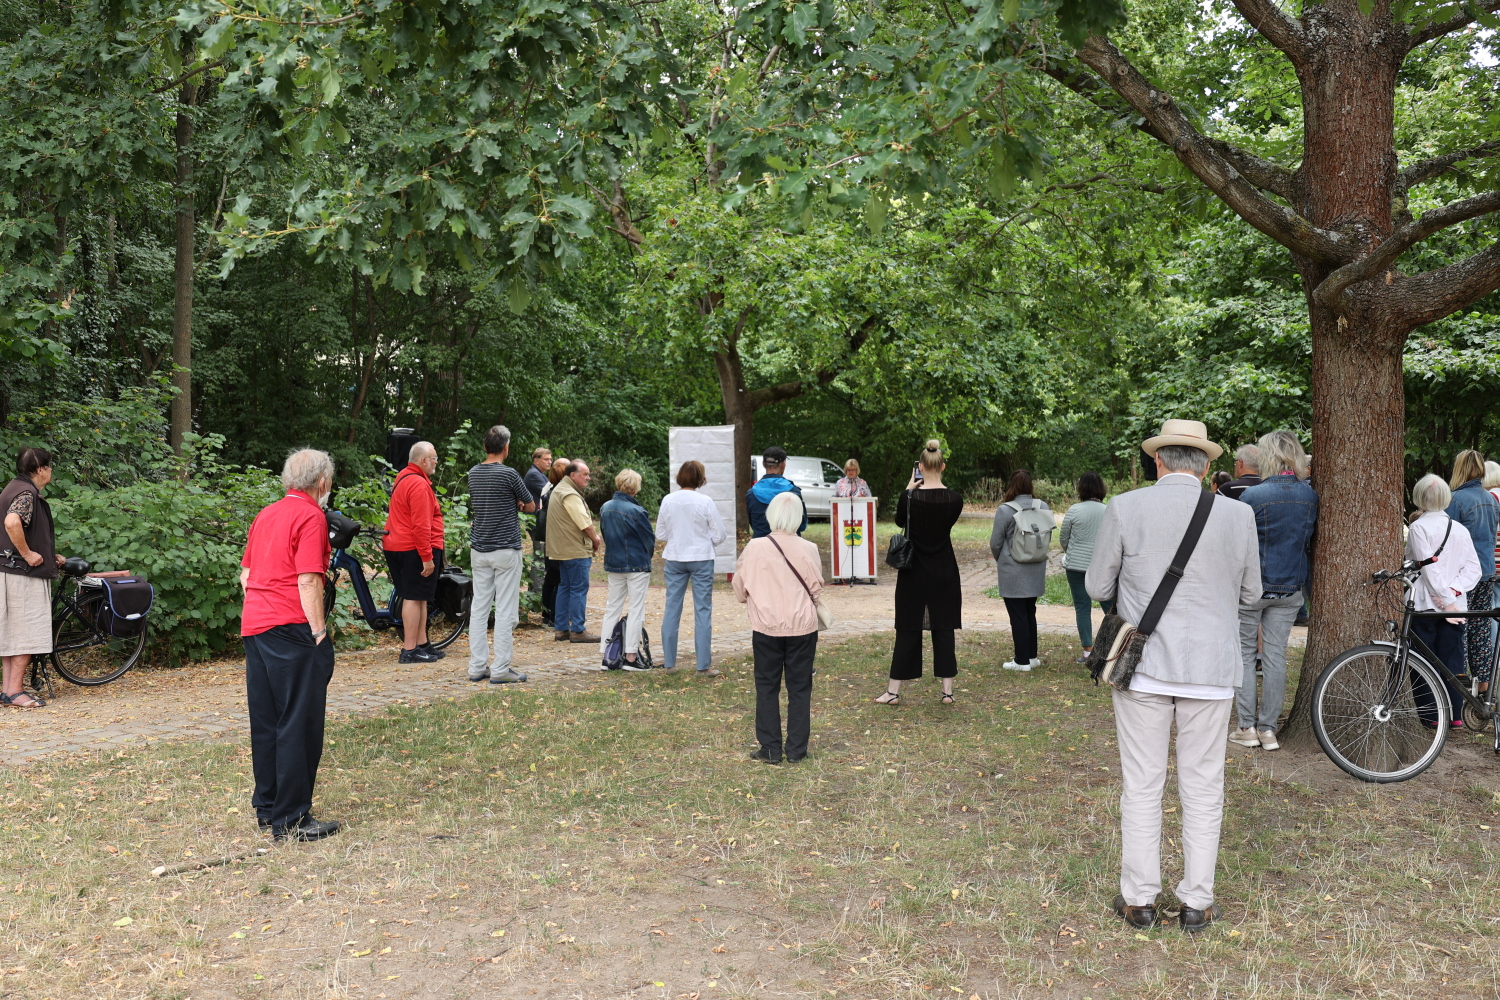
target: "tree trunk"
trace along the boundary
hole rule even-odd
[[[754,411],[745,389],[742,362],[736,345],[732,344],[725,349],[714,352],[726,421],[734,426],[735,503],[737,528],[742,532],[749,529],[745,495],[752,485],[752,451]]]
[[[1381,327],[1377,318],[1365,317],[1358,325],[1337,319],[1331,311],[1314,304],[1309,308],[1312,321],[1313,479],[1320,501],[1311,597],[1311,628],[1294,701],[1282,738],[1289,746],[1314,747],[1310,723],[1311,689],[1323,667],[1343,650],[1386,636],[1375,605],[1375,591],[1368,585],[1372,571],[1398,567],[1402,556],[1405,410],[1402,352],[1406,331]]]
[[[193,188],[194,156],[191,146],[194,129],[192,111],[197,95],[197,84],[191,79],[182,85],[175,132],[176,158],[176,216],[172,345],[173,372],[171,378],[177,392],[171,404],[169,442],[174,451],[181,452],[185,436],[191,429],[192,402],[191,395],[192,321],[195,253],[195,201]],[[190,44],[184,48],[184,64],[190,61],[192,49]]]
[[[355,398],[352,404],[346,441],[352,445],[356,439],[357,423],[365,404],[378,352],[378,335],[375,323],[373,288],[372,282],[367,289],[366,321],[370,342],[369,352],[361,364],[359,381]],[[360,286],[360,276],[357,270],[352,270],[351,318],[351,331],[354,338],[359,336],[358,313]]]

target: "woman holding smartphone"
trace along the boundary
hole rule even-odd
[[[957,671],[955,630],[961,627],[961,582],[950,534],[964,506],[961,495],[943,485],[942,476],[945,464],[938,440],[928,440],[897,506],[896,524],[903,529],[912,547],[912,559],[905,569],[898,570],[895,600],[895,627],[897,632],[888,687],[874,702],[891,706],[899,701],[902,682],[922,677],[922,632],[931,631],[935,676],[942,679],[942,703],[953,704],[953,684]]]

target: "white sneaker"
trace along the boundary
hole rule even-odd
[[[1032,662],[1022,663],[1011,661],[1007,661],[1002,665],[1004,669],[1018,671],[1029,672],[1032,668]]]
[[[1231,732],[1229,737],[1230,741],[1239,745],[1250,748],[1261,746],[1261,740],[1259,734],[1252,728],[1241,728]]]
[[[1041,666],[1041,660],[1038,658],[1032,658],[1029,663],[1030,667],[1035,668]]]
[[[1268,750],[1274,750],[1279,749],[1279,742],[1277,741],[1275,731],[1263,730],[1259,732],[1259,743],[1262,748]]]

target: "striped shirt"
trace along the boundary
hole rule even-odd
[[[471,549],[480,552],[491,552],[503,549],[522,549],[518,504],[532,503],[531,494],[516,471],[502,462],[476,464],[468,473],[471,522]]]

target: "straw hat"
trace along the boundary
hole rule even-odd
[[[1174,445],[1198,448],[1206,453],[1211,461],[1220,457],[1223,453],[1222,447],[1208,439],[1206,426],[1202,421],[1170,419],[1163,422],[1159,434],[1143,442],[1142,449],[1153,458],[1160,447]]]

